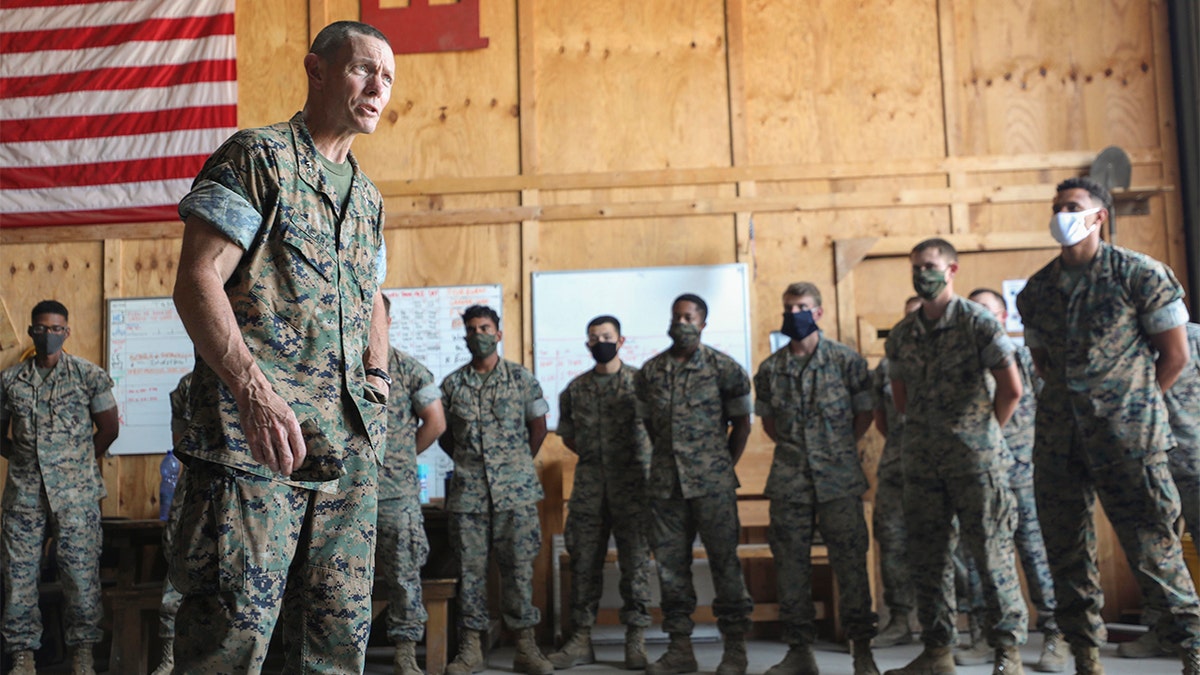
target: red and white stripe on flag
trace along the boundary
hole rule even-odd
[[[236,55],[233,0],[5,0],[0,5],[0,227],[146,222],[177,219],[176,206],[209,154],[236,130],[237,121]]]

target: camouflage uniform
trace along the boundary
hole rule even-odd
[[[182,377],[170,395],[172,437],[180,437],[186,432],[190,419],[190,387],[193,373],[189,372]],[[163,594],[159,611],[159,638],[175,638],[175,620],[183,595],[172,585],[169,574],[163,584]],[[176,484],[174,495],[168,514],[168,519],[163,530],[163,553],[169,560],[174,544],[174,531],[177,526],[179,515],[178,502],[182,501],[179,497],[185,489],[184,480],[185,472],[181,471]]]
[[[793,645],[811,645],[816,637],[816,614],[812,599],[811,551],[814,527],[818,527],[828,550],[837,581],[845,629],[850,640],[868,640],[875,637],[877,618],[873,610],[866,559],[869,539],[861,497],[869,487],[861,466],[855,434],[855,415],[872,411],[869,377],[866,360],[847,346],[825,338],[823,331],[813,353],[806,359],[793,355],[787,345],[763,361],[754,379],[757,415],[774,420],[777,442],[764,494],[770,499],[769,541],[776,567],[784,641]]]
[[[1057,632],[1057,623],[1054,617],[1055,605],[1052,578],[1034,496],[1032,460],[1036,411],[1036,393],[1041,385],[1027,347],[1020,346],[1014,354],[1018,366],[1023,392],[1013,416],[1002,429],[1006,444],[1014,459],[1008,473],[1009,485],[1016,501],[1017,523],[1014,532],[1014,540],[1025,574],[1031,602],[1038,611],[1037,626],[1044,632]],[[959,611],[970,611],[979,619],[986,606],[983,597],[982,583],[973,561],[960,547],[955,554],[956,581],[960,600]]]
[[[385,445],[386,406],[382,395],[367,384],[363,359],[368,343],[373,305],[383,271],[382,197],[349,154],[354,177],[347,202],[340,201],[300,113],[286,123],[238,132],[209,158],[179,209],[183,219],[196,215],[246,251],[224,288],[250,354],[300,422],[308,452],[305,462],[285,481],[251,457],[233,395],[204,360],[198,356],[192,383],[192,421],[179,449],[189,471],[170,568],[172,583],[185,595],[177,617],[175,655],[180,672],[258,672],[282,608],[286,672],[306,672],[314,668],[361,673],[370,626],[375,537],[377,463]]]
[[[873,515],[873,531],[880,548],[880,564],[885,603],[893,616],[908,616],[915,605],[915,601],[908,561],[906,528],[903,507],[903,491],[904,485],[901,452],[904,424],[904,417],[895,410],[890,379],[888,373],[888,360],[884,357],[873,372],[871,387],[876,409],[882,408],[886,414],[888,432],[877,470],[877,482]]]
[[[500,358],[492,373],[477,373],[469,363],[447,376],[442,384],[442,397],[447,419],[447,433],[452,434],[455,469],[447,498],[447,509],[451,512],[450,527],[451,543],[460,556],[461,570],[458,603],[464,628],[481,632],[489,629],[486,581],[489,551],[495,553],[502,581],[502,611],[505,624],[512,630],[534,627],[540,622],[540,611],[532,604],[533,564],[542,544],[537,504],[544,496],[530,450],[527,422],[545,415],[549,408],[535,377],[521,365]]]
[[[1200,323],[1188,323],[1187,330],[1190,354],[1190,361],[1173,386],[1164,395],[1169,415],[1169,423],[1177,444],[1168,454],[1168,467],[1179,492],[1183,517],[1194,544],[1200,554]]]
[[[1024,570],[1031,603],[1038,610],[1037,625],[1042,632],[1057,632],[1057,622],[1054,617],[1056,607],[1052,577],[1034,495],[1032,462],[1037,392],[1041,386],[1028,347],[1020,346],[1015,353],[1023,390],[1017,409],[1003,429],[1006,444],[1013,456],[1014,461],[1009,471],[1009,484],[1016,500],[1017,522],[1013,535],[1017,552]]]
[[[1044,385],[1038,399],[1034,455],[1036,496],[1055,582],[1058,624],[1074,647],[1100,646],[1106,635],[1100,613],[1102,598],[1097,567],[1093,517],[1097,493],[1146,597],[1161,591],[1168,599],[1169,611],[1160,619],[1159,635],[1186,648],[1200,648],[1200,604],[1184,565],[1179,539],[1172,527],[1179,514],[1178,495],[1168,473],[1166,452],[1174,445],[1163,398],[1156,382],[1153,346],[1148,336],[1183,324],[1187,318],[1182,289],[1169,268],[1144,255],[1102,243],[1094,259],[1075,276],[1056,258],[1031,278],[1017,300],[1030,348],[1045,350]]]
[[[616,540],[621,578],[619,586],[623,604],[619,617],[623,624],[644,627],[650,625],[650,560],[645,528],[646,517],[645,498],[650,449],[648,438],[636,412],[634,381],[638,369],[625,363],[618,372],[602,376],[590,370],[572,380],[560,396],[560,414],[557,432],[561,437],[572,441],[578,458],[564,535],[571,562],[571,618],[577,628],[593,626],[602,593],[602,570],[610,533]]]
[[[384,464],[380,467],[378,492],[379,508],[376,563],[388,593],[389,604],[387,614],[388,637],[392,642],[421,640],[428,616],[422,600],[421,571],[429,552],[420,503],[420,488],[417,475],[416,435],[419,424],[418,414],[441,397],[431,372],[412,356],[395,348],[390,348],[388,371],[393,381],[389,392],[387,446]]]
[[[722,634],[743,634],[750,629],[753,603],[746,586],[736,549],[740,535],[736,491],[738,483],[728,445],[728,419],[751,413],[750,382],[747,373],[730,357],[702,344],[687,362],[679,363],[666,351],[646,361],[635,379],[635,388],[653,446],[648,490],[652,511],[651,545],[658,565],[665,633],[690,634],[694,626],[691,616],[697,606],[691,571],[693,543],[698,532],[706,550],[715,589],[713,608]]]
[[[989,371],[1011,365],[1014,346],[996,319],[984,307],[956,296],[951,299],[943,315],[931,327],[920,312],[911,313],[892,329],[886,344],[892,379],[906,383],[907,407],[902,451],[905,480],[905,509],[909,530],[909,554],[923,631],[922,638],[928,649],[950,646],[955,632],[951,602],[944,576],[949,567],[954,534],[953,518],[957,515],[964,546],[974,558],[984,581],[989,645],[999,648],[1022,644],[1026,637],[1027,612],[1020,593],[1011,534],[1016,515],[1013,495],[1008,488],[1007,471],[1011,460],[996,418],[987,376]]]
[[[64,353],[51,371],[41,374],[33,358],[0,372],[0,432],[10,436],[7,477],[3,494],[2,539],[0,543],[0,568],[3,580],[4,609],[0,627],[8,652],[29,651],[40,649],[42,626],[38,604],[40,567],[47,526],[56,541],[58,568],[64,591],[66,641],[71,647],[99,642],[104,635],[100,627],[102,613],[99,562],[102,540],[100,502],[106,495],[93,443],[93,414],[109,410],[116,404],[111,391],[114,382],[103,369],[81,358]]]

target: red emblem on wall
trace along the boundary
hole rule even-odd
[[[452,4],[430,5],[429,0],[410,0],[408,7],[380,7],[380,0],[360,0],[361,20],[380,29],[388,38],[396,54],[407,54],[470,50],[486,48],[490,40],[480,35],[480,0],[459,0]]]

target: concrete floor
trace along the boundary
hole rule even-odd
[[[1107,675],[1178,675],[1181,671],[1180,660],[1173,658],[1133,660],[1117,657],[1115,642],[1101,648],[1101,657]],[[622,633],[598,633],[598,639],[609,643],[596,647],[597,664],[574,667],[570,672],[585,675],[604,673],[630,673],[621,668],[624,653],[620,641]],[[830,643],[818,643],[814,650],[821,675],[853,675],[851,656],[843,646]],[[786,646],[778,642],[752,641],[748,643],[749,665],[748,673],[759,674],[781,660],[786,652]],[[698,627],[695,643],[695,650],[701,673],[713,673],[721,659],[722,647],[714,631],[703,631],[704,627]],[[881,671],[904,666],[922,650],[919,643],[875,650],[875,659]],[[366,673],[380,675],[391,672],[391,650],[387,648],[369,649]],[[487,673],[499,674],[512,673],[513,647],[495,649],[489,656]],[[1032,667],[1038,660],[1042,644],[1041,634],[1034,633],[1021,649],[1027,673],[1033,675]],[[665,637],[659,640],[654,628],[647,635],[656,638],[647,646],[651,661],[657,658],[666,650]],[[991,675],[991,666],[958,667],[959,675]],[[1065,673],[1074,673],[1073,666],[1069,665]]]

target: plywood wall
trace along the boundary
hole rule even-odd
[[[827,335],[867,348],[873,336],[858,333],[864,319],[895,316],[909,291],[902,259],[869,258],[841,279],[834,256],[840,241],[930,236],[1043,236],[1055,181],[1083,173],[1098,150],[1119,144],[1134,157],[1134,182],[1148,199],[1148,214],[1118,218],[1117,241],[1166,260],[1184,277],[1183,232],[1178,195],[1170,190],[1178,175],[1163,2],[1059,0],[1051,2],[944,0],[608,0],[500,0],[481,3],[486,50],[397,57],[396,88],[376,134],[356,140],[355,154],[386,195],[390,286],[498,283],[504,287],[506,353],[530,360],[529,274],[541,270],[745,262],[753,268],[752,314],[755,362],[766,357],[766,333],[779,325],[779,291],[793,280],[814,280],[825,294]],[[29,307],[42,297],[56,297],[71,306],[74,332],[68,349],[100,361],[104,298],[169,294],[179,248],[177,223],[88,229],[0,231],[0,292],[21,335]],[[358,17],[356,0],[263,0],[238,4],[239,124],[252,127],[285,118],[303,105],[302,59],[314,31],[329,21]],[[106,514],[139,517],[157,513],[154,458],[124,457],[105,460]],[[1054,251],[1028,248],[972,254],[964,259],[964,284],[993,286],[1039,267]],[[549,494],[542,510],[545,535],[562,530],[563,468],[573,460],[552,435],[538,461]],[[742,465],[743,493],[760,491],[771,449],[757,427]],[[1139,602],[1120,578],[1122,561],[1105,548],[1110,617]],[[15,363],[17,350],[4,350],[0,365]],[[545,555],[537,578],[549,579]],[[544,606],[549,582],[536,595]]]

